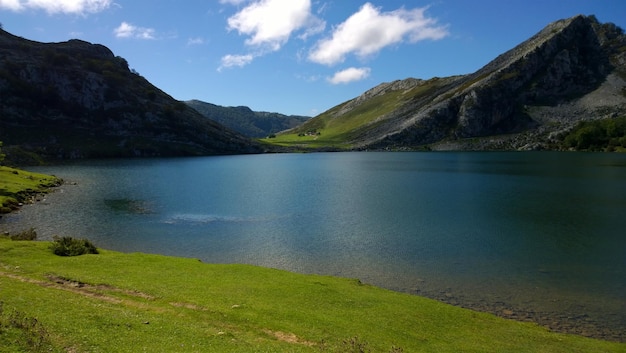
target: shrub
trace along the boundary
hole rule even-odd
[[[626,135],[626,117],[620,117],[598,120],[581,122],[564,138],[563,142],[565,147],[572,148],[579,150],[613,150],[617,146],[622,145],[622,140]]]
[[[26,230],[16,234],[14,234],[10,236],[11,240],[22,241],[31,241],[36,239],[37,238],[37,234],[34,228],[31,227],[29,230]]]
[[[70,237],[62,237],[54,236],[53,239],[54,240],[51,246],[53,253],[59,256],[77,256],[87,254],[98,254],[98,250],[91,242],[86,239],[77,239]]]

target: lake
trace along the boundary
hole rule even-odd
[[[83,161],[60,166],[35,167],[30,170],[61,176],[67,183],[42,201],[0,219],[0,230],[16,231],[35,226],[40,239],[50,239],[54,234],[88,238],[99,247],[127,252],[145,252],[196,258],[209,263],[245,263],[293,271],[357,278],[362,282],[435,299],[520,320],[534,321],[556,330],[609,339],[626,340],[626,154],[544,152],[418,153],[347,152],[343,153],[278,154],[165,159]]]

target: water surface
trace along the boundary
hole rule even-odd
[[[556,329],[621,340],[626,329],[626,178],[626,154],[526,152],[522,153],[339,153],[283,154],[172,159],[88,161],[62,166],[30,168],[35,171],[58,175],[68,182],[38,205],[29,206],[0,220],[0,229],[17,230],[34,225],[41,240],[57,235],[87,237],[99,247],[128,252],[136,251],[197,258],[210,263],[246,263],[300,272],[352,277],[382,287],[421,295],[522,320],[532,320]]]

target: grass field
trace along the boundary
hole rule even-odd
[[[27,201],[28,197],[40,192],[45,192],[51,187],[59,184],[60,180],[53,176],[29,172],[4,166],[0,166],[0,213],[7,213],[17,208],[19,204]]]
[[[197,260],[136,253],[129,254],[100,250],[100,254],[66,257],[54,256],[47,241],[12,241],[5,237],[0,237],[0,352],[30,351],[111,352],[512,352],[626,352],[626,345],[555,333],[533,324],[517,322],[440,303],[429,299],[390,291],[363,284],[356,280],[294,273],[245,265],[204,264]]]

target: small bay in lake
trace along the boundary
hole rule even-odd
[[[0,219],[0,230],[15,231],[34,226],[41,240],[60,235],[88,238],[99,247],[128,252],[145,252],[196,258],[213,263],[245,263],[299,272],[342,276],[394,290],[417,294],[515,319],[534,321],[557,330],[625,341],[626,318],[626,154],[532,152],[462,153],[344,153],[278,154],[171,159],[84,161],[61,166],[28,168],[64,178],[67,183],[42,201]]]

